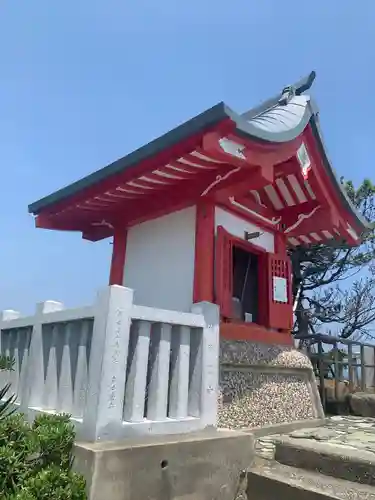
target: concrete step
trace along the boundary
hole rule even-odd
[[[367,485],[375,486],[375,453],[369,451],[356,448],[343,444],[306,439],[294,439],[287,436],[283,436],[276,440],[275,460],[281,464],[311,471],[315,471],[328,476]]]
[[[375,488],[367,485],[361,485],[357,483],[327,476],[314,472],[298,469],[275,462],[258,463],[248,471],[247,480],[247,496],[248,500],[275,500],[279,499],[294,500],[326,500],[330,499],[349,500],[375,500]]]

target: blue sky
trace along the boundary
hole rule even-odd
[[[322,125],[331,158],[338,173],[359,182],[374,170],[375,108],[373,95],[375,87],[375,1],[354,2],[347,0],[306,2],[271,0],[238,0],[232,3],[221,0],[160,1],[80,0],[22,2],[2,0],[0,19],[0,145],[1,173],[0,220],[2,237],[0,247],[0,309],[11,308],[27,313],[32,312],[35,302],[47,299],[61,300],[68,306],[90,303],[99,287],[107,285],[111,248],[108,240],[94,244],[81,240],[81,235],[37,230],[27,210],[28,204],[126,154],[221,100],[237,111],[244,111],[315,69],[318,75],[312,91],[320,107]]]

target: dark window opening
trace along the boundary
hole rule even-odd
[[[258,286],[258,271],[259,261],[258,256],[239,247],[233,246],[233,286],[232,309],[234,318],[243,321],[257,323],[259,319]]]

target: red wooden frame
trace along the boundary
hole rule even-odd
[[[270,328],[280,331],[285,331],[289,332],[292,328],[293,324],[292,275],[291,270],[291,263],[288,257],[278,254],[273,254],[269,253],[267,256],[266,268],[265,269],[267,288],[267,304],[268,308],[266,325]],[[274,287],[273,278],[282,278],[286,280],[286,302],[280,302],[274,299],[273,285]]]
[[[267,291],[265,285],[264,265],[265,265],[267,253],[264,249],[258,246],[234,236],[225,230],[222,226],[218,226],[217,231],[216,262],[216,281],[217,285],[216,290],[216,297],[221,307],[222,316],[233,320],[231,312],[232,306],[232,293],[233,289],[232,276],[232,255],[233,247],[239,247],[250,253],[257,255],[259,259],[258,272],[258,291],[259,295],[258,306],[258,315],[260,323],[264,325],[266,320],[266,310]],[[229,258],[221,255],[222,251],[229,253]],[[228,241],[224,245],[228,248],[223,248],[223,243],[223,239]],[[227,265],[223,264],[224,259],[228,259]],[[231,274],[225,277],[224,274]],[[220,280],[220,274],[222,277]]]
[[[249,340],[274,344],[292,344],[292,338],[290,332],[292,325],[292,305],[290,264],[285,251],[285,245],[281,237],[276,239],[276,254],[267,252],[262,248],[250,242],[241,239],[232,235],[220,225],[217,229],[215,264],[216,302],[219,304],[222,318],[221,327],[221,336],[228,339]],[[234,245],[255,254],[259,257],[258,274],[258,323],[248,323],[234,319],[232,312],[233,279],[232,274],[232,254]],[[274,301],[272,288],[274,276],[286,277],[287,281],[287,304]]]

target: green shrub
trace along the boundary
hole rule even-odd
[[[22,486],[18,493],[10,497],[11,500],[37,500],[41,499],[62,500],[86,500],[85,487],[85,480],[79,475],[69,470],[63,469],[56,465],[49,465],[27,479]]]
[[[23,415],[19,413],[12,413],[8,404],[5,409],[0,404],[0,498],[6,500],[86,500],[85,481],[82,476],[72,471],[72,452],[75,435],[74,428],[69,419],[69,415],[54,415],[42,414],[36,417],[33,424],[28,423]]]

